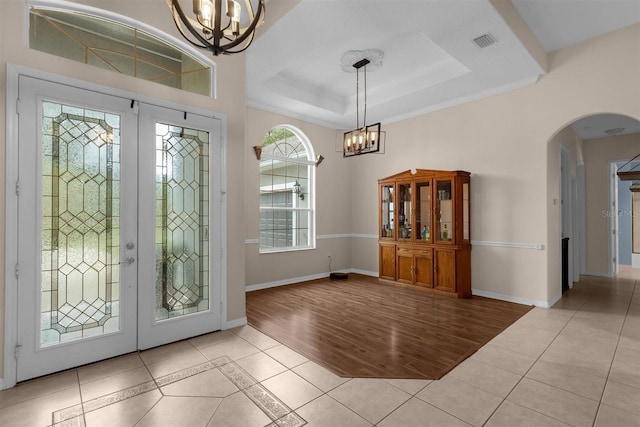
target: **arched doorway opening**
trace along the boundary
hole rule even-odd
[[[624,164],[640,152],[640,120],[620,114],[598,113],[578,118],[561,129],[552,137],[548,145],[549,185],[551,193],[559,196],[552,200],[554,211],[549,224],[549,242],[564,239],[566,252],[562,254],[562,245],[558,245],[558,253],[552,252],[550,262],[555,265],[561,264],[564,268],[565,279],[569,287],[580,278],[581,274],[606,277],[616,276],[620,267],[632,269],[631,224],[633,219],[629,183],[620,180],[615,171],[624,165],[625,169],[634,167],[640,168],[633,163]],[[550,289],[552,295],[558,292]],[[558,285],[550,283],[550,288]]]

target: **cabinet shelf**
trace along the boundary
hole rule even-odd
[[[461,297],[471,297],[470,173],[463,171],[443,171],[419,169],[414,173],[407,171],[379,180],[379,278],[386,280],[416,286],[447,295]]]

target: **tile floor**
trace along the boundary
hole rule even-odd
[[[616,279],[586,277],[551,309],[535,308],[439,381],[413,380],[351,379],[338,377],[315,363],[248,326],[212,334],[138,353],[128,355],[21,384],[12,389],[0,392],[0,426],[301,426],[493,426],[640,426],[640,273],[627,270]]]

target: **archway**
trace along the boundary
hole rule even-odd
[[[569,238],[567,268],[569,286],[583,274],[607,277],[616,276],[621,259],[618,253],[620,236],[625,243],[630,229],[631,216],[625,217],[632,207],[620,206],[619,183],[615,170],[640,152],[640,120],[623,115],[608,113],[598,113],[578,118],[556,132],[548,143],[548,186],[551,194],[559,194],[558,199],[554,198],[548,231],[550,248],[563,238]],[[557,250],[550,252],[550,268],[558,267],[562,259],[561,245],[558,242]],[[549,284],[551,296],[559,292],[561,281]],[[626,256],[621,261],[626,262],[631,258]],[[627,199],[623,197],[623,203],[630,203]],[[628,244],[623,250],[631,250]],[[561,268],[551,270],[561,272]]]

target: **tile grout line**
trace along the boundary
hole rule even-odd
[[[607,375],[605,385],[601,393],[596,414],[593,421],[592,426],[594,425],[597,419],[601,409],[603,402],[604,395],[608,385],[609,381],[616,382],[609,379],[614,362],[617,354],[625,324],[626,324],[633,301],[634,296],[636,292],[638,284],[638,280],[634,280],[633,290],[630,295],[628,304],[623,323],[617,339],[616,346]],[[626,412],[628,411],[619,408],[615,408]]]
[[[593,294],[593,290],[577,310],[573,310],[574,312],[564,325],[546,347],[535,360],[527,370],[523,373],[518,381],[514,385],[500,403],[483,423],[483,426],[487,424],[503,404],[507,401],[509,397],[522,381],[525,378],[532,381],[547,385],[547,384],[526,377],[526,376],[537,362],[540,361],[544,354],[551,346],[566,328],[586,303]],[[509,403],[515,404],[547,417],[551,418],[560,422],[564,423],[564,422],[548,415],[528,407],[523,406],[517,403],[509,401]]]

